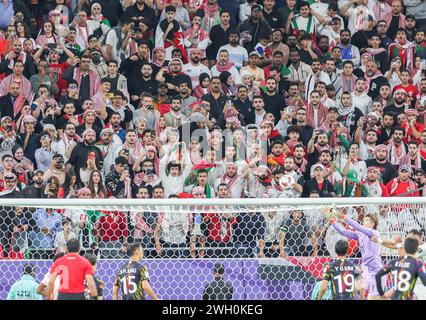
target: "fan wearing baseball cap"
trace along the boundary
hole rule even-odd
[[[386,186],[389,192],[390,196],[395,197],[393,196],[404,197],[419,197],[419,192],[417,188],[417,184],[410,179],[411,172],[411,168],[404,164],[399,167],[398,176],[389,182]]]

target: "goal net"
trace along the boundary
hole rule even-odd
[[[152,287],[161,299],[197,300],[206,298],[205,287],[214,279],[214,270],[220,266],[223,270],[223,278],[233,287],[232,300],[262,300],[281,299],[304,300],[315,298],[321,281],[323,266],[335,256],[334,246],[337,241],[346,238],[337,233],[323,213],[324,209],[333,206],[361,224],[366,215],[373,213],[379,218],[378,229],[382,239],[404,238],[411,229],[424,230],[426,225],[425,201],[421,198],[354,198],[324,199],[162,199],[150,200],[132,199],[124,200],[108,199],[99,200],[5,199],[0,200],[0,299],[4,301],[12,284],[20,279],[24,265],[31,262],[36,268],[36,280],[40,282],[51,266],[54,255],[64,250],[66,241],[71,238],[79,238],[83,253],[97,255],[96,277],[104,283],[104,297],[111,300],[113,284],[118,270],[128,259],[126,246],[136,242],[141,243],[144,250],[143,264],[147,267]],[[361,257],[357,241],[350,240],[348,255],[358,265]],[[398,252],[382,247],[382,257],[384,261],[395,257]]]

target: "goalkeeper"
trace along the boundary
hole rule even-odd
[[[371,214],[366,215],[362,225],[346,216],[342,213],[338,214],[336,209],[333,214],[328,214],[331,212],[325,212],[326,216],[328,215],[330,222],[336,230],[338,232],[342,235],[358,241],[360,250],[362,257],[362,261],[361,265],[364,282],[364,287],[368,292],[368,300],[376,300],[381,299],[376,285],[375,276],[377,272],[383,268],[383,266],[380,254],[380,245],[376,243],[371,239],[374,237],[378,237],[379,233],[377,230],[378,220],[376,215]],[[338,215],[339,219],[355,229],[355,231],[345,230],[340,224],[336,222],[336,214]]]

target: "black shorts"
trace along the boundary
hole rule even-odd
[[[58,293],[58,297],[57,300],[87,300],[84,293]]]

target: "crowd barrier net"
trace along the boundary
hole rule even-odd
[[[147,266],[152,287],[161,299],[199,300],[205,298],[205,287],[213,278],[214,266],[220,262],[225,271],[224,278],[233,288],[232,300],[260,300],[283,299],[307,300],[314,298],[318,291],[324,265],[336,256],[334,249],[336,241],[346,238],[337,233],[324,214],[324,209],[332,207],[361,223],[366,215],[373,213],[379,217],[378,229],[382,239],[404,238],[411,229],[426,230],[426,207],[423,198],[357,198],[345,199],[204,199],[112,200],[77,200],[1,199],[0,205],[1,246],[0,251],[0,299],[5,300],[12,284],[21,278],[23,266],[29,262],[36,266],[36,280],[40,281],[49,270],[55,254],[65,250],[65,242],[72,237],[80,240],[83,254],[94,254],[98,258],[96,275],[105,285],[104,295],[105,299],[112,299],[112,288],[118,270],[127,260],[127,246],[136,242],[141,243],[144,250],[143,264]],[[348,255],[357,265],[361,257],[358,241],[350,240]],[[396,251],[382,247],[382,258],[384,262],[397,256]]]

